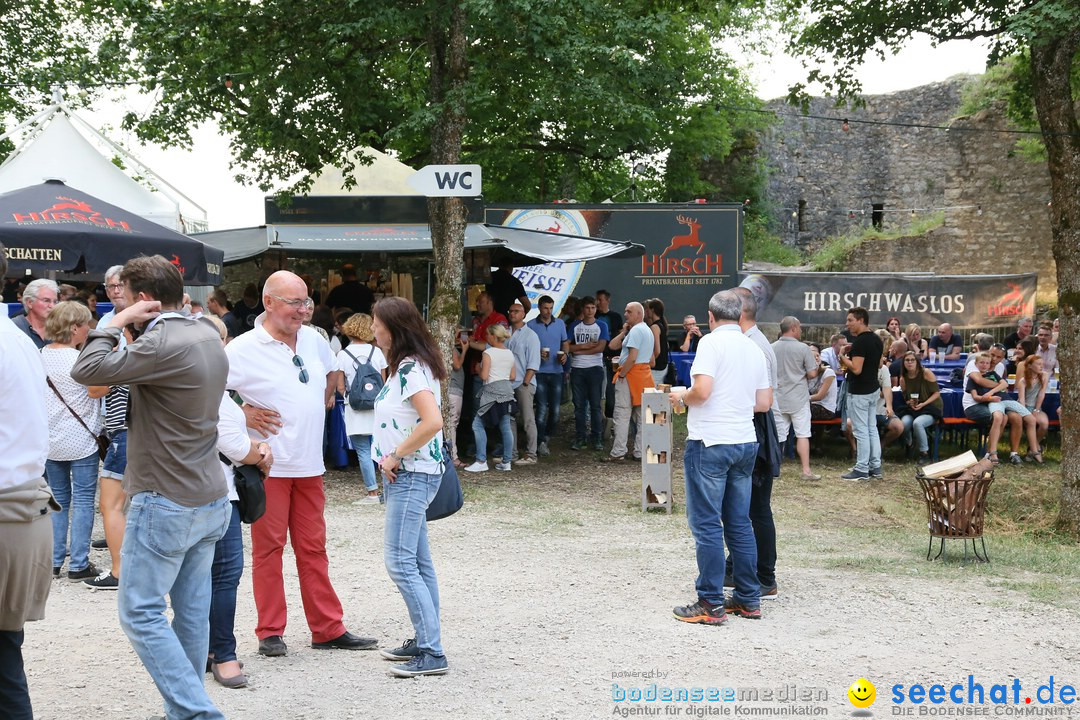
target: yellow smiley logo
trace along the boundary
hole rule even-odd
[[[866,708],[873,704],[876,698],[876,689],[874,685],[864,678],[860,678],[849,687],[847,692],[848,698],[852,705],[858,708]]]

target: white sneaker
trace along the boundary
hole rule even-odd
[[[486,461],[476,461],[463,469],[467,472],[474,473],[484,472],[489,470],[489,467]]]
[[[375,505],[379,504],[379,498],[377,494],[375,495],[364,495],[359,502],[364,505]]]
[[[500,462],[496,464],[496,470],[503,471],[510,471],[512,468],[512,464],[509,462]]]

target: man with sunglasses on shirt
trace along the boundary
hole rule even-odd
[[[272,657],[286,655],[285,633],[287,610],[282,571],[282,556],[286,541],[290,536],[296,559],[301,595],[311,638],[311,647],[318,649],[375,649],[377,640],[350,634],[344,625],[342,605],[329,579],[324,505],[322,442],[325,410],[333,406],[335,385],[331,380],[336,364],[329,345],[313,328],[303,325],[313,305],[303,279],[289,271],[277,271],[266,280],[262,296],[264,312],[255,319],[253,331],[237,337],[226,348],[229,364],[227,388],[240,394],[252,436],[268,441],[275,458],[271,476],[266,479],[266,513],[251,526],[252,548],[252,584],[258,618],[256,630],[260,654]]]

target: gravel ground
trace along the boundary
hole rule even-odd
[[[431,542],[440,581],[445,645],[452,672],[442,677],[399,680],[386,674],[387,663],[375,653],[310,650],[291,558],[285,560],[291,622],[285,637],[291,653],[271,660],[258,655],[249,574],[241,580],[236,628],[250,686],[228,691],[207,678],[208,691],[228,718],[587,718],[651,713],[693,718],[755,709],[761,714],[850,715],[845,688],[860,676],[877,683],[876,715],[891,715],[889,688],[896,683],[966,682],[969,672],[986,687],[1018,678],[1029,693],[1049,678],[1079,684],[1078,618],[1072,610],[1042,605],[972,577],[897,577],[860,568],[813,568],[784,566],[783,557],[813,552],[814,529],[799,528],[800,548],[785,547],[781,525],[780,599],[765,604],[762,621],[733,618],[720,629],[674,622],[670,608],[693,599],[694,549],[683,514],[641,514],[636,467],[600,465],[575,455],[530,467],[468,479],[466,507],[459,515],[431,525]],[[60,579],[54,583],[45,621],[27,625],[25,655],[35,710],[39,718],[141,718],[161,713],[160,697],[117,624],[114,595]],[[352,631],[377,636],[390,648],[412,634],[405,608],[382,565],[382,508],[357,505],[359,482],[355,471],[327,475],[330,570]],[[707,687],[817,693],[815,701],[681,702],[615,702],[613,692],[655,684],[666,688]],[[107,553],[94,552],[95,562],[107,564]]]

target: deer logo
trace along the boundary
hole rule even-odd
[[[93,209],[88,203],[61,196],[57,197],[58,202],[51,207],[43,211],[43,213],[48,213],[67,210],[73,210],[86,213],[94,213]]]
[[[546,232],[555,233],[561,233],[561,225],[558,221],[554,221],[553,225],[546,228]]]
[[[1019,285],[1013,283],[1005,282],[1011,288],[1010,292],[1003,294],[998,301],[999,304],[1022,304],[1024,301],[1024,296]]]
[[[686,225],[691,229],[687,235],[672,236],[669,246],[661,253],[660,258],[664,258],[670,251],[683,247],[692,247],[696,248],[696,254],[700,255],[705,246],[704,242],[700,240],[698,235],[701,225],[696,218],[689,218],[681,215],[677,215],[676,219],[678,223]]]

